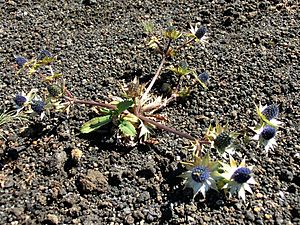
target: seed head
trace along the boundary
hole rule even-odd
[[[230,145],[232,141],[232,139],[227,132],[223,132],[219,134],[214,141],[214,147],[218,149],[224,149]]]
[[[160,90],[163,94],[164,93],[169,94],[172,90],[171,85],[168,83],[163,83]]]
[[[27,98],[21,95],[17,95],[14,99],[15,102],[17,106],[22,107],[27,100]]]
[[[61,93],[61,88],[57,85],[49,85],[48,84],[47,89],[51,97],[58,97]]]
[[[262,114],[269,120],[270,120],[277,117],[279,114],[279,109],[277,105],[275,104],[274,104],[267,106],[262,112]]]
[[[45,105],[45,103],[43,101],[39,100],[34,100],[31,105],[32,110],[37,113],[40,114],[43,112]]]
[[[209,75],[205,72],[201,73],[198,75],[199,80],[203,82],[204,83],[206,83],[208,81],[209,77]]]
[[[276,129],[270,126],[266,126],[261,133],[261,137],[265,140],[269,140],[275,137],[276,131]]]
[[[17,64],[20,68],[24,66],[23,65],[28,61],[26,58],[19,56],[21,57],[16,57],[16,62]]]
[[[45,50],[42,50],[39,54],[37,58],[37,60],[42,60],[46,58],[46,57],[51,58],[52,56],[52,55],[49,51]]]
[[[210,176],[210,172],[208,168],[204,166],[195,166],[197,167],[193,168],[192,173],[191,175],[193,180],[199,183],[205,182],[209,177]]]
[[[238,183],[242,183],[240,184],[247,182],[250,178],[251,170],[249,168],[243,167],[241,167],[236,170],[235,171],[232,176],[231,179],[232,179]]]
[[[204,27],[202,27],[196,30],[198,31],[195,32],[195,36],[199,39],[203,38],[207,31],[208,30]]]

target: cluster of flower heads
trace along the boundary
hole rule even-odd
[[[31,114],[40,115],[41,119],[45,116],[45,112],[48,110],[53,109],[56,111],[60,111],[63,109],[68,109],[68,105],[64,103],[61,103],[60,98],[63,94],[64,90],[64,82],[58,82],[57,79],[63,75],[56,73],[54,73],[51,64],[54,60],[53,56],[50,52],[46,50],[41,50],[34,59],[28,60],[21,56],[16,57],[16,63],[20,70],[19,70],[17,74],[24,69],[28,69],[31,76],[36,70],[42,66],[44,66],[50,70],[50,74],[44,75],[44,81],[48,82],[47,89],[47,93],[43,93],[44,98],[41,98],[38,94],[38,89],[33,89],[27,94],[22,93],[15,96],[14,100],[17,109],[17,113],[23,112],[27,114]]]
[[[253,166],[246,166],[244,157],[239,166],[232,156],[235,152],[236,147],[235,140],[240,134],[235,132],[229,132],[227,125],[223,127],[218,122],[214,128],[211,124],[206,133],[205,137],[211,144],[211,149],[216,149],[219,154],[228,160],[229,158],[229,164],[219,161],[211,161],[209,155],[209,150],[203,158],[201,158],[194,153],[193,155],[194,161],[190,162],[183,162],[183,163],[189,171],[184,172],[180,177],[184,178],[185,188],[193,188],[194,198],[200,191],[204,198],[206,193],[210,188],[217,190],[223,190],[230,195],[229,197],[236,195],[244,201],[246,198],[245,192],[253,193],[252,192],[250,185],[256,184],[252,174]],[[277,131],[277,129],[281,122],[277,120],[279,113],[278,105],[272,104],[272,105],[261,107],[263,106],[256,107],[260,121],[257,126],[251,129],[257,133],[252,139],[258,141],[258,146],[263,146],[266,152],[267,151],[277,145],[275,138]],[[204,149],[202,145],[201,152]]]
[[[215,190],[223,189],[224,191],[229,193],[229,197],[237,194],[239,198],[245,201],[245,191],[252,193],[251,188],[249,184],[257,184],[252,176],[252,172],[253,166],[246,166],[244,158],[239,166],[232,156],[229,157],[231,163],[227,164],[222,162],[216,161],[212,161],[210,158],[209,153],[202,157],[202,158],[194,154],[194,161],[190,162],[182,162],[188,170],[179,176],[184,179],[185,188],[192,188],[194,198],[199,192],[205,197],[207,191],[211,188]]]
[[[268,106],[266,105],[262,107],[260,104],[259,107],[255,107],[257,108],[257,112],[260,119],[260,121],[256,127],[252,128],[256,134],[252,139],[258,141],[258,145],[263,146],[266,152],[270,149],[275,149],[273,148],[277,145],[276,141],[276,137],[277,129],[281,122],[277,120],[277,118],[279,114],[279,109],[277,105],[276,104],[272,104]]]
[[[211,147],[215,149],[225,158],[228,154],[231,155],[235,153],[236,143],[235,145],[235,140],[239,134],[240,133],[234,132],[229,132],[228,127],[226,124],[223,128],[218,122],[215,127],[214,127],[210,125],[205,135],[205,138],[211,143]]]
[[[47,58],[51,58],[53,57],[51,53],[49,51],[45,50],[41,50],[39,54],[37,55],[36,59],[37,61],[41,61]],[[29,61],[28,59],[22,56],[16,56],[15,58],[17,66],[20,68],[21,68],[26,65]]]
[[[38,91],[37,89],[33,89],[27,94],[22,93],[15,96],[14,100],[17,111],[17,114],[21,112],[21,111],[27,114],[38,115],[39,115],[41,119],[43,119],[46,111],[52,109],[50,110],[58,111],[67,110],[70,106],[70,104],[61,102],[60,99],[63,93],[63,87],[60,86],[56,84],[52,84],[47,86],[47,94],[45,99],[41,98],[38,94],[37,95]]]
[[[40,115],[42,119],[44,116],[45,102],[38,96],[36,94],[38,90],[36,89],[32,89],[26,96],[24,93],[16,95],[14,99],[15,104],[17,109],[17,113],[18,113],[23,110],[26,110],[28,114],[29,113],[34,113]]]

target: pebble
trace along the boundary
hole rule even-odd
[[[48,214],[47,216],[47,220],[51,222],[51,223],[57,225],[55,224],[59,224],[59,221],[58,216],[57,216],[53,214]]]
[[[255,218],[254,214],[249,211],[247,211],[245,216],[248,220],[253,221],[255,220]]]
[[[101,192],[101,193],[106,192],[108,187],[108,183],[107,179],[100,171],[96,170],[93,170],[89,169],[86,176],[81,176],[78,181],[79,182],[79,186],[82,191],[86,193],[90,193],[94,191]]]

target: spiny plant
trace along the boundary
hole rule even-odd
[[[81,104],[91,106],[97,116],[86,122],[81,126],[80,133],[88,133],[93,132],[110,123],[116,127],[117,137],[123,144],[132,146],[142,142],[148,144],[154,128],[164,130],[190,140],[192,151],[192,161],[182,162],[187,170],[180,177],[184,179],[184,187],[193,189],[193,198],[200,192],[204,198],[210,188],[227,193],[229,197],[236,194],[245,201],[245,192],[252,192],[250,185],[255,183],[252,170],[254,166],[246,166],[245,158],[241,159],[239,166],[232,155],[236,153],[242,158],[241,154],[237,150],[237,139],[241,137],[248,137],[247,133],[241,133],[229,131],[228,125],[222,126],[218,123],[214,126],[210,125],[204,137],[200,138],[177,130],[164,124],[165,120],[158,112],[179,98],[187,98],[198,83],[204,90],[208,90],[210,76],[205,72],[198,72],[197,68],[190,68],[185,60],[177,60],[181,52],[195,46],[194,44],[199,44],[202,49],[207,42],[207,29],[197,25],[188,32],[182,32],[172,25],[160,33],[154,30],[154,23],[144,22],[144,32],[148,35],[145,39],[146,46],[156,53],[160,55],[161,60],[156,72],[148,84],[141,84],[137,76],[122,88],[122,95],[112,98],[110,102],[91,101],[77,98],[67,89],[62,74],[54,72],[53,65],[56,59],[51,53],[45,50],[31,60],[19,57],[15,60],[20,69],[17,74],[25,71],[30,78],[37,74],[46,85],[39,95],[38,90],[33,89],[26,95],[18,95],[15,99],[19,114],[39,115],[41,119],[52,111],[69,113],[73,104]],[[277,105],[263,106],[256,107],[258,116],[260,120],[255,128],[250,128],[257,134],[251,139],[258,140],[258,145],[263,145],[267,150],[276,144],[275,137],[278,126],[280,122],[276,120],[280,111]],[[164,94],[158,95],[152,90],[156,82],[160,77],[164,69],[173,73],[178,78],[175,86],[165,83],[160,87]],[[45,74],[38,70],[45,67],[51,74]]]

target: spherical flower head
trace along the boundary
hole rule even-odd
[[[251,177],[250,174],[251,174],[251,170],[249,168],[245,167],[241,167],[237,169],[236,169],[231,178],[238,183],[242,184],[243,183],[247,182]]]
[[[51,97],[58,97],[61,93],[61,88],[57,85],[49,85],[48,84],[47,89]]]
[[[208,81],[209,77],[209,75],[205,72],[201,73],[198,75],[199,80],[203,82],[204,83],[206,83]]]
[[[209,154],[207,154],[201,158],[195,154],[194,155],[194,160],[190,162],[182,162],[186,167],[189,170],[179,176],[185,179],[184,184],[185,184],[185,188],[191,188],[193,189],[194,197],[200,192],[203,196],[204,198],[205,196],[207,191],[211,188],[217,190],[216,181],[219,177],[220,175],[218,172],[219,166],[219,162],[215,161],[211,161],[210,158]]]
[[[261,112],[268,120],[272,120],[274,118],[278,117],[279,113],[279,109],[277,105],[275,104],[273,104],[268,106]]]
[[[27,98],[21,95],[17,95],[14,99],[15,102],[17,106],[22,107],[27,100]]]
[[[45,105],[45,103],[43,101],[39,100],[34,100],[31,105],[32,110],[37,113],[40,114],[43,112]]]
[[[204,182],[209,178],[210,174],[210,172],[208,168],[204,166],[197,166],[192,170],[192,174],[191,175],[193,180],[199,183],[203,183]]]
[[[208,30],[204,27],[200,27],[200,29],[199,27],[195,33],[195,36],[199,39],[203,38],[207,31]]]
[[[276,129],[270,126],[268,126],[264,127],[264,128],[260,135],[261,135],[261,137],[265,140],[269,140],[275,137],[276,131]]]
[[[160,90],[163,94],[164,93],[169,94],[172,90],[171,85],[168,83],[163,83]]]
[[[42,50],[39,54],[37,58],[37,60],[42,60],[46,58],[46,57],[51,58],[52,56],[52,55],[49,51],[45,50]]]
[[[218,149],[224,149],[229,146],[232,142],[232,138],[230,136],[227,132],[223,132],[219,134],[214,141],[214,147]]]
[[[230,164],[228,164],[221,162],[223,171],[222,175],[224,179],[225,185],[224,183],[223,189],[225,189],[229,191],[229,195],[230,197],[235,194],[238,194],[238,197],[245,201],[246,197],[245,192],[253,193],[250,186],[252,184],[256,184],[256,183],[252,175],[253,166],[246,166],[245,159],[245,157],[242,161],[239,165],[238,165],[236,160],[231,156],[229,156],[230,162]]]
[[[26,58],[22,57],[16,57],[16,62],[17,64],[20,68],[24,66],[23,65],[28,61]]]

